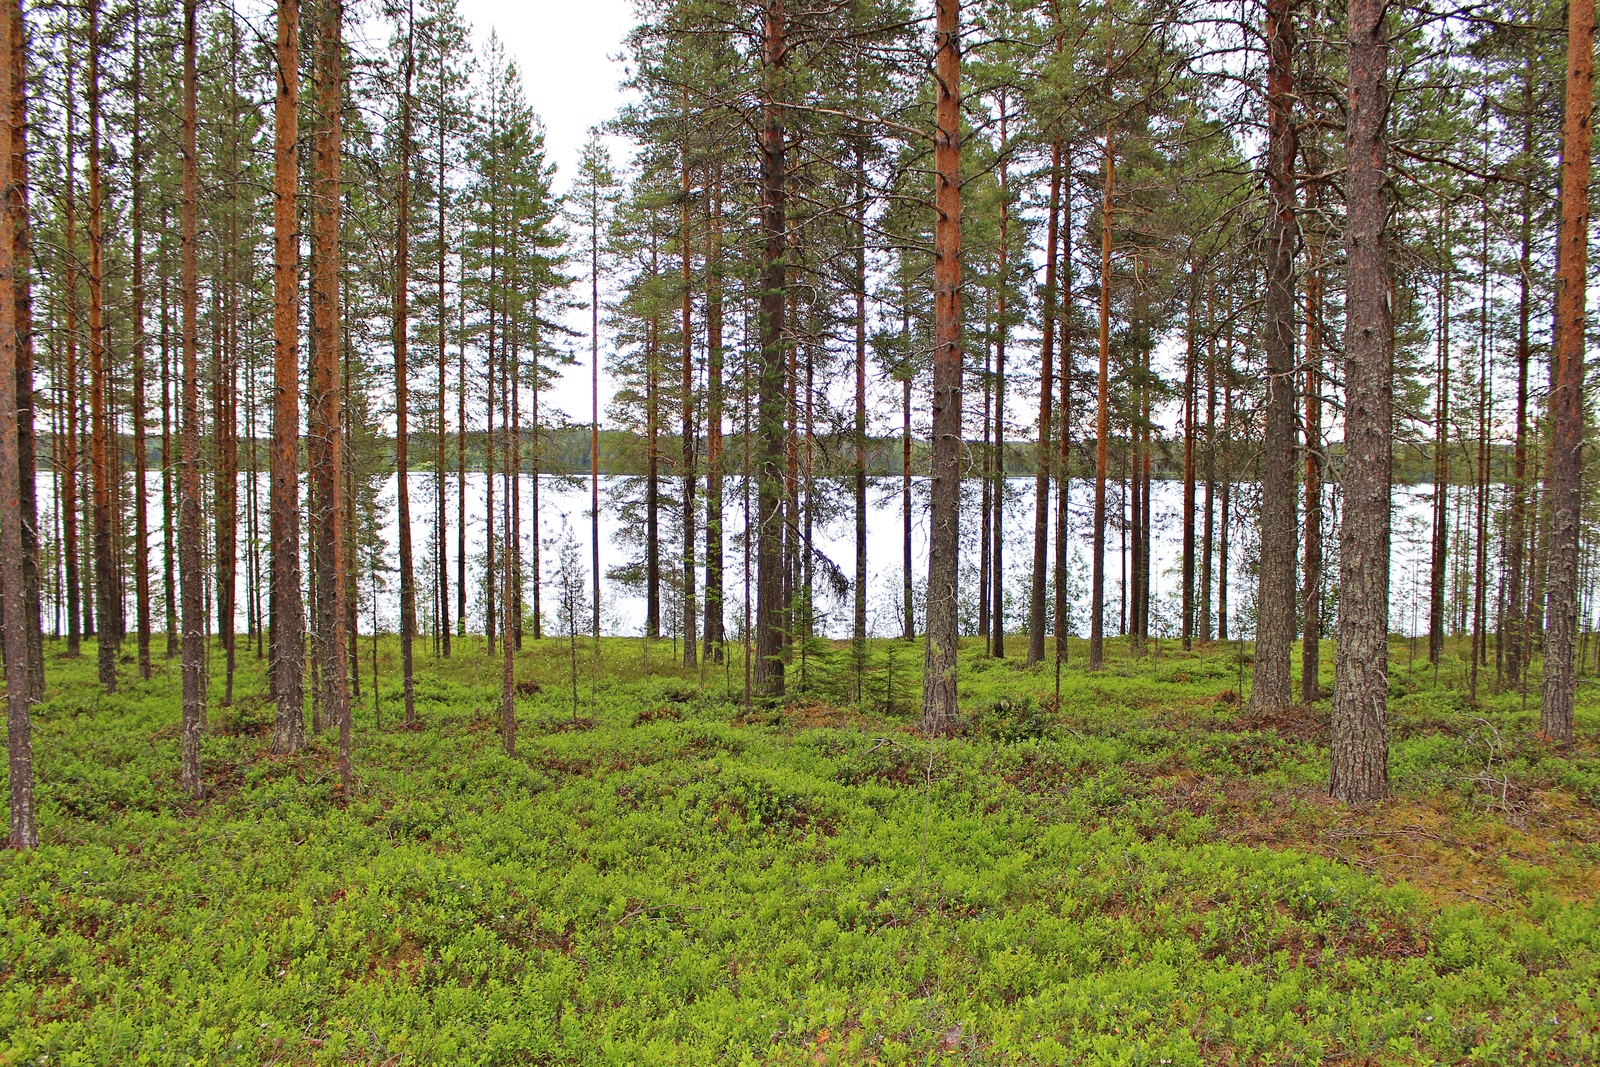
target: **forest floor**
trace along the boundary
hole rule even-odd
[[[0,857],[0,1064],[868,1063],[1097,1064],[1600,1063],[1600,685],[1584,680],[1575,748],[1560,752],[1536,740],[1537,694],[1494,693],[1492,666],[1474,707],[1454,646],[1438,679],[1407,641],[1393,643],[1391,802],[1356,811],[1325,798],[1329,701],[1256,725],[1240,719],[1241,648],[1219,643],[1187,654],[1164,641],[1142,660],[1114,641],[1105,673],[1085,674],[1078,641],[1060,676],[963,649],[961,736],[928,742],[913,730],[922,645],[872,642],[858,701],[852,652],[817,641],[808,650],[804,691],[781,703],[743,704],[739,664],[698,674],[675,667],[671,642],[606,639],[597,663],[583,647],[574,709],[565,641],[528,642],[517,658],[519,734],[513,759],[498,735],[500,663],[469,637],[448,662],[419,650],[418,730],[401,730],[397,641],[380,642],[382,727],[374,716],[370,638],[361,638],[363,676],[355,723],[357,797],[341,805],[330,732],[294,758],[268,757],[271,716],[256,655],[242,651],[234,705],[221,707],[222,661],[214,662],[202,801],[177,792],[178,666],[158,657],[154,679],[139,682],[127,655],[119,695],[98,695],[91,642],[74,662],[49,645],[49,693],[34,718],[42,848]]]

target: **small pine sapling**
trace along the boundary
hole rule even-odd
[[[559,552],[556,578],[559,631],[569,644],[570,677],[573,722],[577,723],[579,702],[578,689],[578,643],[580,634],[585,633],[590,611],[588,591],[589,574],[586,569],[579,546],[569,529],[564,529]]]

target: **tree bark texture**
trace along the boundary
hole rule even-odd
[[[1562,192],[1559,234],[1555,335],[1549,405],[1552,428],[1550,467],[1547,477],[1550,524],[1547,555],[1545,652],[1540,723],[1541,735],[1563,744],[1573,740],[1579,596],[1579,536],[1581,493],[1587,246],[1589,227],[1588,188],[1591,165],[1591,121],[1594,66],[1595,7],[1593,0],[1569,0],[1567,76],[1562,158]]]
[[[1348,262],[1345,345],[1345,455],[1341,478],[1345,511],[1339,539],[1341,586],[1331,747],[1330,794],[1345,802],[1366,803],[1387,796],[1388,609],[1390,548],[1392,341],[1386,229],[1388,209],[1385,126],[1388,108],[1385,0],[1352,0],[1348,17],[1349,65],[1346,250]]]

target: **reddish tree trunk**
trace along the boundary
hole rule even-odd
[[[346,657],[348,627],[342,400],[338,375],[341,350],[339,266],[340,256],[342,57],[342,0],[321,0],[316,69],[319,119],[315,136],[312,229],[315,254],[311,275],[311,331],[316,337],[309,388],[308,457],[316,511],[313,536],[317,541],[319,652],[323,707],[327,720],[339,730],[339,768],[343,798],[348,802],[354,789],[350,758],[350,696]]]
[[[32,245],[27,206],[28,177],[26,132],[25,37],[21,6],[9,6],[5,31],[12,37],[13,75],[0,85],[11,124],[11,177],[13,264],[15,313],[17,437],[22,538],[22,558],[25,622],[29,636],[30,681],[41,692],[44,682],[43,636],[40,616],[39,535],[36,487],[36,444],[34,424],[34,356],[30,266]]]
[[[1547,484],[1550,519],[1546,589],[1548,599],[1540,731],[1546,738],[1563,744],[1572,741],[1576,684],[1576,635],[1578,619],[1579,536],[1584,408],[1585,294],[1589,221],[1588,196],[1594,63],[1595,6],[1593,0],[1570,0],[1568,8],[1568,58],[1562,156],[1562,210],[1559,233],[1555,336],[1549,406],[1552,424],[1551,456]]]
[[[936,127],[934,137],[935,199],[934,250],[934,326],[929,563],[926,603],[926,631],[922,731],[930,736],[946,732],[957,720],[958,582],[962,440],[961,265],[961,173],[959,0],[936,0],[935,37]]]
[[[1389,197],[1384,123],[1388,112],[1386,6],[1381,0],[1352,0],[1348,18],[1349,63],[1346,250],[1348,258],[1345,347],[1345,456],[1342,472],[1344,511],[1339,543],[1341,581],[1331,753],[1330,793],[1338,799],[1359,804],[1387,796],[1388,611],[1390,548],[1392,337],[1386,230]]]
[[[31,743],[30,706],[36,680],[30,679],[28,607],[23,564],[23,518],[19,463],[17,372],[19,341],[16,299],[5,298],[15,291],[19,278],[15,241],[0,238],[0,599],[3,603],[8,746],[9,810],[8,845],[15,849],[32,849],[38,845]],[[0,110],[0,210],[6,215],[6,235],[14,235],[23,223],[17,212],[26,208],[25,191],[15,167],[21,107],[7,106]],[[17,47],[19,37],[8,28],[0,36],[0,86],[10,93],[18,82],[22,59]],[[8,4],[7,19],[20,19],[20,8]]]
[[[1254,665],[1248,713],[1253,719],[1287,707],[1293,700],[1290,665],[1295,628],[1297,522],[1295,493],[1296,405],[1294,266],[1296,231],[1293,163],[1296,156],[1296,136],[1291,113],[1294,98],[1292,0],[1267,0],[1266,9],[1268,134],[1267,185],[1270,211],[1267,224],[1263,340],[1266,369],[1265,427],[1261,458],[1260,549]]]

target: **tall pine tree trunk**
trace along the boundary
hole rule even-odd
[[[274,251],[274,382],[273,437],[270,465],[270,505],[269,534],[272,546],[269,603],[272,625],[272,673],[276,710],[272,749],[277,755],[298,752],[304,745],[304,614],[301,592],[299,486],[300,380],[298,340],[299,318],[298,154],[299,62],[299,0],[277,0],[277,92],[275,100]]]
[[[688,130],[685,128],[680,160],[681,182],[680,219],[681,277],[681,405],[682,547],[682,597],[683,665],[693,668],[698,665],[695,539],[696,526],[695,497],[696,490],[695,455],[692,303],[691,178],[688,154]],[[687,115],[687,88],[685,88],[685,115]]]
[[[238,132],[243,122],[238,112],[237,58],[241,49],[236,39],[230,49],[229,121],[230,135],[224,177],[235,198],[229,206],[224,232],[218,235],[225,246],[213,288],[219,343],[215,348],[217,373],[213,376],[213,435],[215,443],[215,467],[213,479],[217,629],[225,657],[224,707],[232,704],[236,661],[235,621],[237,596],[238,429],[237,424],[238,313],[239,187]]]
[[[438,82],[438,150],[436,175],[437,303],[438,326],[437,371],[437,432],[435,462],[437,583],[438,609],[437,625],[440,654],[447,658],[451,655],[451,623],[446,471],[447,420],[446,416],[448,315],[447,304],[447,250],[446,219],[448,204],[446,146],[447,109],[444,80]],[[408,64],[414,62],[412,51],[408,47]]]
[[[1319,699],[1322,567],[1322,388],[1321,360],[1322,355],[1323,273],[1321,257],[1321,242],[1319,237],[1311,250],[1306,289],[1305,354],[1305,421],[1306,429],[1304,469],[1305,518],[1305,551],[1302,602],[1303,619],[1301,700],[1308,705]]]
[[[79,288],[76,224],[76,99],[73,88],[76,65],[69,38],[65,76],[65,128],[62,221],[61,275],[64,291],[62,357],[65,394],[57,400],[65,409],[63,441],[56,458],[62,476],[57,508],[62,511],[62,544],[67,621],[67,657],[76,659],[81,653],[82,612],[79,537],[79,426],[78,311]]]
[[[465,288],[466,271],[463,262],[457,299],[458,322],[456,451],[457,449],[457,526],[456,592],[457,598],[456,629],[458,637],[464,638],[466,633],[467,588],[466,583],[466,308]]]
[[[903,638],[908,641],[914,640],[915,633],[913,561],[912,474],[914,457],[912,431],[912,366],[908,359],[904,366],[902,385],[902,457],[901,500],[902,522],[902,590]],[[903,351],[909,355],[909,329],[903,317],[902,332]]]
[[[1108,120],[1105,132],[1104,155],[1104,186],[1101,210],[1102,221],[1099,290],[1099,356],[1096,419],[1096,473],[1094,499],[1089,670],[1096,671],[1104,668],[1104,622],[1106,526],[1107,518],[1106,487],[1109,471],[1109,382],[1111,261],[1113,240],[1113,198],[1115,175],[1115,159],[1111,126]]]
[[[1217,623],[1219,640],[1226,641],[1229,636],[1229,606],[1228,601],[1231,521],[1232,513],[1232,418],[1233,344],[1230,330],[1225,352],[1227,361],[1224,371],[1223,425],[1221,454],[1222,462],[1219,513],[1218,575],[1217,590]],[[1231,294],[1229,300],[1230,322],[1234,305]]]
[[[177,510],[174,505],[174,458],[172,430],[174,400],[171,334],[170,255],[165,253],[161,256],[160,279],[161,438],[162,472],[163,597],[165,608],[166,659],[173,659],[179,655],[178,603],[180,596],[175,578],[175,562],[174,539]],[[163,233],[168,232],[169,213],[163,198],[160,226]]]
[[[942,734],[953,726],[957,718],[958,589],[960,534],[960,496],[963,443],[962,411],[963,363],[961,348],[961,212],[960,45],[959,0],[935,0],[935,65],[936,99],[934,145],[935,192],[934,249],[934,344],[932,385],[931,496],[922,731],[928,735]]]
[[[765,0],[763,16],[760,157],[760,194],[762,245],[759,322],[760,357],[757,434],[759,448],[757,542],[757,582],[755,636],[754,689],[765,696],[782,694],[784,686],[784,665],[782,659],[783,577],[781,501],[785,444],[784,345],[786,225],[785,154],[782,106],[787,50],[787,17],[784,0]]]
[[[22,575],[30,655],[30,679],[36,690],[43,691],[44,666],[39,559],[40,539],[36,482],[37,448],[34,423],[35,407],[33,322],[30,266],[33,250],[27,206],[28,184],[25,34],[21,5],[7,5],[5,33],[10,35],[13,60],[11,76],[0,84],[4,107],[10,122],[12,225],[15,318],[17,437],[22,535]]]
[[[134,489],[135,527],[135,586],[138,672],[142,679],[150,679],[152,670],[150,650],[151,633],[147,493],[148,456],[146,438],[146,361],[144,230],[142,110],[142,5],[136,0],[132,9],[132,117],[130,165],[132,252],[132,294],[133,366],[132,401],[135,476]]]
[[[515,501],[517,495],[514,457],[519,444],[515,418],[508,416],[506,397],[513,386],[507,381],[509,360],[506,354],[513,350],[507,337],[502,343],[502,430],[505,453],[504,471],[506,499],[503,509],[503,540],[504,550],[502,587],[500,591],[504,622],[501,640],[502,674],[501,731],[503,745],[507,756],[515,756],[516,734],[514,656],[516,643],[514,626],[510,620],[514,617],[518,568],[516,561],[518,531]],[[495,595],[491,587],[489,596]],[[512,328],[508,321],[507,332]]]
[[[1585,293],[1589,223],[1588,199],[1594,60],[1595,5],[1592,0],[1569,0],[1566,99],[1562,149],[1562,187],[1556,304],[1555,341],[1550,373],[1551,457],[1547,481],[1550,523],[1546,587],[1548,600],[1540,727],[1542,736],[1561,744],[1572,741],[1576,682],[1576,633],[1578,621],[1579,536],[1584,408]]]
[[[1434,417],[1432,534],[1430,564],[1429,660],[1437,669],[1443,653],[1445,632],[1446,570],[1448,542],[1449,456],[1450,319],[1453,265],[1450,251],[1451,241],[1449,203],[1446,199],[1441,205],[1440,246],[1441,253],[1438,322],[1437,374]]]
[[[707,398],[706,431],[707,444],[706,491],[706,577],[704,634],[706,659],[716,663],[724,662],[723,489],[723,377],[724,365],[721,222],[720,168],[715,168],[708,192],[708,217],[706,262]]]
[[[1198,434],[1197,425],[1197,350],[1198,282],[1195,262],[1191,256],[1189,264],[1190,283],[1186,322],[1186,345],[1183,405],[1184,456],[1182,537],[1181,642],[1186,651],[1192,648],[1195,619],[1196,535],[1195,509],[1196,503]]]
[[[1207,344],[1205,377],[1206,405],[1204,452],[1203,529],[1201,537],[1200,591],[1198,632],[1201,643],[1210,642],[1214,634],[1213,601],[1213,587],[1215,532],[1215,431],[1217,398],[1216,381],[1215,282],[1208,287],[1207,306]]]
[[[853,648],[856,664],[857,702],[862,700],[862,681],[866,652],[868,559],[867,472],[867,414],[866,391],[867,330],[866,311],[867,288],[866,241],[867,194],[864,131],[859,131],[854,143],[854,240],[854,350],[855,364],[854,429],[855,443],[854,500],[854,529]]]
[[[1388,109],[1386,7],[1382,0],[1352,0],[1348,14],[1349,88],[1347,119],[1346,233],[1347,277],[1345,351],[1345,455],[1341,478],[1344,508],[1340,537],[1340,598],[1331,753],[1330,794],[1351,803],[1372,802],[1387,795],[1388,614],[1391,512],[1392,344],[1388,254],[1386,232],[1389,199],[1385,130]]]
[[[1266,179],[1269,203],[1263,333],[1266,379],[1264,435],[1261,457],[1260,548],[1254,664],[1248,714],[1255,719],[1287,707],[1292,701],[1290,661],[1295,628],[1296,528],[1295,472],[1296,432],[1295,302],[1294,269],[1296,230],[1293,164],[1296,157],[1296,136],[1291,111],[1294,98],[1292,0],[1266,0],[1268,138]]]
[[[599,388],[599,236],[599,206],[594,204],[590,215],[591,333],[591,393],[592,413],[590,446],[591,516],[591,584],[592,634],[598,656],[601,616],[601,594],[599,466],[600,447],[599,442],[600,411]]]
[[[1528,397],[1530,352],[1532,219],[1532,175],[1524,172],[1520,190],[1520,230],[1518,328],[1515,353],[1517,382],[1511,500],[1505,540],[1507,598],[1505,611],[1501,621],[1501,641],[1504,648],[1506,672],[1515,683],[1522,681],[1528,648],[1525,604],[1528,491]],[[1534,160],[1533,127],[1533,76],[1531,55],[1525,54],[1521,93],[1522,105],[1523,159],[1530,168]]]
[[[1045,643],[1051,473],[1052,453],[1051,442],[1055,332],[1057,256],[1059,243],[1059,208],[1061,188],[1061,144],[1055,141],[1051,146],[1050,174],[1046,226],[1045,270],[1041,332],[1038,433],[1036,456],[1034,529],[1033,534],[1033,569],[1030,588],[1027,665],[1031,666],[1043,660]]]
[[[25,581],[21,476],[32,473],[20,467],[18,381],[19,328],[17,318],[20,265],[16,260],[17,244],[12,238],[25,223],[19,213],[26,210],[25,186],[17,164],[21,154],[15,149],[23,130],[17,119],[25,117],[25,106],[9,99],[0,111],[0,208],[6,223],[0,235],[0,600],[3,604],[5,670],[7,711],[9,803],[8,845],[14,849],[32,849],[38,845],[31,743],[30,704],[41,679],[31,677],[28,616],[30,605]],[[23,60],[18,46],[20,37],[9,24],[0,34],[0,89],[15,95]],[[21,20],[20,5],[7,5],[6,18]]]
[[[199,315],[198,232],[197,56],[196,0],[183,0],[182,56],[181,279],[182,327],[181,474],[179,486],[179,575],[182,603],[182,703],[180,788],[194,798],[202,792],[200,741],[206,712],[207,656],[202,566],[201,465],[197,372]]]
[[[318,337],[311,364],[308,457],[317,513],[313,534],[317,544],[320,673],[325,714],[339,733],[339,768],[342,797],[347,803],[352,797],[350,697],[346,658],[348,625],[343,420],[339,373],[341,350],[340,273],[341,143],[343,88],[342,0],[319,0],[318,52],[316,65],[319,119],[315,136],[312,230],[315,249],[311,287],[311,331]]]
[[[1061,227],[1062,252],[1059,263],[1057,284],[1054,288],[1058,321],[1056,342],[1059,361],[1058,379],[1060,391],[1056,471],[1055,604],[1056,689],[1059,696],[1060,670],[1066,658],[1070,616],[1068,592],[1068,546],[1070,535],[1070,459],[1074,362],[1072,342],[1071,311],[1074,291],[1072,250],[1073,246],[1072,175],[1071,146],[1063,146],[1062,191],[1063,223]]]
[[[95,610],[99,620],[97,655],[99,682],[108,693],[117,692],[116,661],[118,651],[114,581],[113,514],[109,422],[104,287],[104,227],[100,88],[101,44],[98,0],[86,0],[88,48],[87,91],[89,126],[87,183],[88,199],[88,308],[90,383],[92,508]]]
[[[397,507],[400,596],[400,635],[404,701],[404,725],[413,726],[416,722],[413,664],[413,647],[416,625],[416,605],[409,490],[408,429],[409,255],[411,141],[412,129],[412,86],[414,71],[414,17],[409,7],[401,107],[399,159],[396,187],[396,238],[393,291],[393,345],[395,366]],[[443,321],[443,306],[441,302],[441,326]]]

